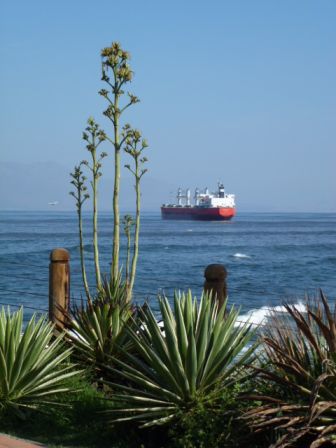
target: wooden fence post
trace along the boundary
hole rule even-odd
[[[64,317],[60,309],[68,310],[70,294],[70,268],[69,264],[70,256],[68,251],[62,248],[57,248],[50,252],[49,279],[49,318],[51,322],[56,323],[58,326],[63,327]]]
[[[222,307],[227,296],[227,286],[226,282],[227,272],[224,266],[220,264],[211,264],[206,267],[204,274],[205,279],[204,286],[204,291],[207,293],[212,293],[212,297],[218,301],[218,305],[219,309]]]

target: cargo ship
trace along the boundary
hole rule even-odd
[[[179,188],[177,192],[177,204],[163,204],[161,207],[161,215],[163,219],[174,219],[197,220],[229,220],[236,214],[235,195],[225,193],[224,185],[222,183],[218,183],[218,190],[214,193],[210,193],[207,187],[202,193],[198,188],[195,189],[194,198],[194,204],[191,204],[191,193],[189,188],[185,190]]]

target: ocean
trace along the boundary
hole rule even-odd
[[[336,214],[280,213],[240,213],[230,222],[182,221],[162,220],[159,213],[142,213],[138,267],[133,301],[140,304],[147,300],[157,312],[157,293],[165,293],[171,300],[175,290],[191,290],[198,298],[202,291],[204,269],[209,263],[223,263],[228,271],[229,303],[240,307],[241,320],[249,318],[258,323],[263,320],[269,309],[280,306],[284,302],[301,303],[307,294],[314,296],[321,287],[332,302],[336,297]],[[48,309],[48,271],[50,251],[57,247],[65,247],[71,254],[71,301],[80,300],[83,293],[79,260],[79,249],[76,213],[52,210],[47,212],[0,212],[0,305],[10,305],[13,310],[23,304],[25,312],[25,322],[34,312],[43,313]],[[112,219],[110,213],[100,213],[99,225],[101,266],[103,272],[109,272],[111,259]],[[93,285],[93,251],[90,243],[91,219],[89,214],[84,214],[85,254],[87,259],[88,275]],[[122,236],[121,254],[125,257],[126,239]]]

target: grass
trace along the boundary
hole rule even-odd
[[[77,379],[72,381],[71,386],[79,391],[74,394],[63,394],[58,401],[62,406],[51,405],[49,409],[45,409],[41,412],[28,412],[24,420],[19,419],[10,414],[3,415],[0,421],[0,431],[15,436],[33,440],[54,447],[81,447],[85,448],[97,446],[118,447],[113,442],[114,437],[105,421],[97,417],[100,411],[106,410],[110,406],[109,402],[104,399],[103,394],[91,386],[86,379]]]
[[[163,447],[160,441],[166,437],[161,437],[162,429],[142,431],[132,424],[113,426],[104,416],[103,412],[113,407],[110,400],[106,400],[104,394],[91,385],[88,378],[77,379],[71,379],[71,387],[78,391],[73,394],[62,394],[57,401],[62,405],[52,405],[40,412],[28,411],[24,420],[20,419],[12,414],[6,414],[0,415],[0,432],[21,438],[32,440],[54,448],[63,448],[67,447],[86,448],[100,447],[113,448],[140,448],[158,448]]]
[[[229,397],[223,396],[213,411],[202,409],[196,409],[192,415],[186,414],[180,424],[144,429],[139,429],[135,423],[128,422],[114,427],[104,416],[103,411],[110,410],[113,405],[111,401],[106,399],[103,393],[90,384],[89,378],[76,379],[71,380],[73,389],[79,390],[74,394],[65,394],[61,396],[59,401],[63,406],[52,405],[41,412],[28,411],[25,421],[11,414],[0,416],[0,432],[21,438],[32,440],[46,445],[50,448],[91,448],[95,447],[114,448],[164,448],[197,447],[201,448],[218,446],[231,447],[243,446],[227,439],[233,437],[231,417],[225,416],[227,410],[232,408],[237,398],[237,390]]]

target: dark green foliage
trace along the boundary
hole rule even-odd
[[[61,448],[65,447],[90,448],[98,447],[105,448],[158,448],[167,446],[167,432],[160,430],[139,430],[136,426],[129,423],[112,427],[105,420],[102,413],[113,406],[112,402],[106,399],[105,395],[94,386],[94,378],[88,375],[67,382],[68,389],[77,390],[76,394],[63,393],[58,396],[58,405],[51,405],[37,413],[29,413],[24,421],[11,414],[2,415],[0,422],[0,432],[31,440],[45,444],[49,447]]]
[[[81,446],[85,447],[104,446],[113,446],[111,442],[113,440],[112,431],[107,428],[104,421],[96,418],[99,412],[106,409],[111,404],[104,399],[104,396],[88,383],[89,379],[82,378],[78,378],[68,383],[68,387],[72,389],[77,390],[76,394],[64,393],[58,397],[58,403],[62,405],[61,407],[52,405],[38,414],[30,414],[24,422],[18,420],[12,416],[7,415],[2,418],[0,422],[0,432],[4,432],[43,443],[48,443],[48,446]]]
[[[235,386],[227,390],[218,392],[213,399],[206,403],[200,403],[193,409],[186,413],[181,414],[178,423],[173,424],[169,432],[171,441],[169,446],[179,448],[208,448],[227,447],[238,448],[250,446],[251,441],[249,428],[246,423],[240,417],[247,407],[247,404],[241,401],[239,395],[243,391],[243,387],[238,381]]]
[[[314,301],[307,301],[305,313],[291,305],[286,305],[287,313],[283,316],[274,316],[272,324],[263,334],[263,345],[258,353],[258,362],[251,365],[253,349],[244,351],[252,336],[249,326],[237,323],[238,312],[233,309],[225,315],[205,295],[199,303],[189,294],[175,297],[173,309],[165,298],[159,300],[164,325],[163,332],[149,307],[135,311],[128,303],[126,286],[119,277],[113,282],[104,281],[96,297],[67,318],[77,321],[67,326],[66,337],[74,349],[76,359],[88,366],[88,370],[75,376],[63,372],[70,366],[67,351],[61,355],[60,374],[55,369],[48,375],[54,381],[62,380],[62,388],[56,387],[56,395],[47,388],[48,402],[36,392],[23,399],[13,395],[12,404],[3,406],[0,421],[0,431],[45,443],[50,447],[173,448],[313,448],[336,446],[336,310],[332,311],[323,293]],[[26,336],[27,347],[20,347],[22,313],[16,313],[13,320],[3,311],[0,315],[0,352],[4,354],[3,360],[9,367],[7,378],[15,379],[14,358],[11,353],[27,353],[28,341],[35,341],[30,352],[36,358],[39,345],[43,352],[51,347],[62,346],[61,339],[48,339],[52,330],[50,324],[44,327],[43,321],[29,323],[26,330],[31,337]],[[35,328],[41,328],[41,333],[50,342],[36,345]],[[3,401],[6,381],[6,369],[2,368],[3,382],[0,397]],[[50,371],[57,359],[47,357]],[[20,407],[16,405],[24,404],[24,413],[12,412]],[[27,382],[34,388],[35,375]]]
[[[264,393],[251,397],[260,400],[261,404],[247,413],[246,417],[255,432],[272,432],[279,438],[273,446],[278,448],[291,447],[318,448],[316,447],[336,445],[336,308],[332,313],[327,300],[322,291],[319,298],[314,301],[308,301],[305,313],[301,312],[294,306],[286,305],[291,321],[286,321],[275,318],[272,326],[263,338],[263,347],[265,355],[262,361],[264,365],[258,369]]]

